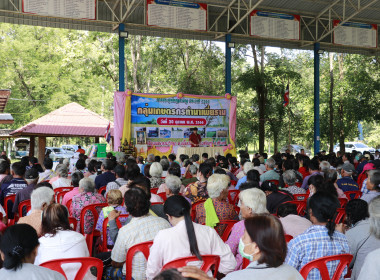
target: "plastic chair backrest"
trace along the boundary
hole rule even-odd
[[[12,212],[12,208],[15,201],[16,195],[17,194],[10,194],[12,195],[7,195],[4,200],[4,208],[5,212],[9,218],[9,211]],[[9,205],[10,209],[8,207]]]
[[[348,200],[357,199],[359,199],[361,197],[362,193],[362,192],[358,190],[359,191],[347,191],[343,193],[346,195],[346,196]]]
[[[92,256],[93,250],[94,233],[94,231],[92,231],[92,232],[88,234],[84,234],[85,239],[88,249],[90,256]]]
[[[250,261],[248,259],[244,258],[243,257],[242,269],[245,269],[250,263]]]
[[[234,208],[237,214],[241,213],[240,212],[240,207],[239,207],[235,205]]]
[[[56,203],[61,203],[62,200],[64,195],[65,194],[70,191],[74,189],[74,187],[70,186],[68,187],[61,187],[54,189],[54,191],[55,199]]]
[[[339,198],[339,200],[341,208],[345,208],[348,202],[348,199],[346,198]]]
[[[335,255],[319,258],[312,261],[308,263],[299,271],[305,280],[312,269],[318,269],[321,275],[321,279],[326,280],[339,280],[344,269],[351,261],[353,257],[351,254],[343,254],[339,255]],[[325,263],[336,260],[340,261],[332,278],[330,278],[329,272]]]
[[[309,196],[309,194],[293,194],[294,200],[299,201],[304,201],[306,202]]]
[[[96,278],[97,280],[101,280],[103,271],[103,262],[99,259],[91,257],[83,257],[81,258],[77,258],[57,259],[53,260],[42,263],[40,266],[59,272],[67,278],[65,273],[61,266],[62,266],[62,264],[72,263],[70,264],[80,263],[81,265],[74,279],[75,280],[80,280],[84,279],[87,272],[92,267],[96,267],[97,272],[97,276]]]
[[[290,242],[293,238],[293,236],[291,235],[285,234],[285,239],[286,243]]]
[[[155,202],[151,203],[151,205],[162,205],[165,203],[163,202]]]
[[[296,200],[292,201],[288,201],[283,203],[289,203],[297,205],[297,211],[298,215],[304,216],[303,215],[305,214],[306,206],[306,202],[304,201],[299,201]]]
[[[68,217],[70,226],[75,232],[77,228],[77,220],[73,217],[68,216],[70,217]]]
[[[159,188],[153,188],[149,191],[152,192],[150,193],[157,194],[157,192]]]
[[[191,212],[190,214],[193,222],[194,220],[195,222],[196,213],[196,209],[197,205],[198,205],[205,202],[205,200],[201,200],[199,201],[198,201],[192,204],[191,208]]]
[[[231,186],[236,186],[237,185],[237,181],[233,180],[231,180],[230,183]]]
[[[162,192],[157,194],[158,195],[162,198],[164,202],[168,199],[167,198],[166,192]]]
[[[70,215],[72,215],[71,210],[72,199],[70,199],[66,202],[66,206],[69,211]]]
[[[19,217],[23,217],[24,216],[23,213],[23,209],[26,208],[26,212],[24,213],[27,213],[30,209],[31,211],[31,200],[29,199],[30,200],[25,200],[19,203],[18,208],[18,215]]]
[[[219,222],[218,225],[226,225],[226,226],[221,237],[221,239],[224,241],[222,242],[226,242],[228,238],[231,233],[233,226],[239,221],[233,220],[223,220]]]
[[[84,221],[87,211],[90,211],[92,214],[94,218],[94,222],[92,230],[93,231],[96,225],[99,215],[99,213],[103,207],[107,207],[109,205],[106,203],[97,203],[95,204],[91,204],[86,206],[81,210],[80,221],[80,231],[83,235],[84,233]],[[95,208],[100,208],[100,210],[99,211]]]
[[[277,185],[278,187],[279,183],[279,180],[266,180],[273,183]]]
[[[134,255],[139,252],[142,252],[147,261],[148,257],[149,259],[150,248],[153,244],[153,241],[146,241],[148,242],[143,242],[135,245],[129,248],[127,252],[126,261],[126,275],[125,279],[127,280],[131,280],[132,278],[132,263]]]
[[[106,191],[106,186],[102,186],[104,187],[99,188],[98,193],[104,196],[104,194]]]
[[[344,222],[346,214],[346,212],[344,208],[338,208],[337,211],[336,220],[335,218],[335,223],[338,224]]]
[[[230,204],[235,205],[236,205],[239,199],[239,195],[240,191],[238,190],[229,190],[228,193],[228,200]]]
[[[216,255],[202,255],[202,261],[201,261],[195,256],[194,256],[179,258],[169,262],[163,266],[162,270],[164,270],[172,268],[177,268],[185,266],[190,262],[194,262],[198,261],[199,262],[203,262],[203,263],[200,268],[202,270],[207,273],[211,268],[214,264],[214,277],[216,278],[218,271],[220,261],[220,257]]]
[[[111,251],[111,250],[107,248],[107,233],[108,217],[104,219],[102,227],[102,236],[101,251],[104,252]],[[120,218],[128,218],[129,216],[129,214],[121,214],[116,218],[116,222],[119,229],[123,226],[122,225],[120,221]]]

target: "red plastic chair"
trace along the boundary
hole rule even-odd
[[[345,208],[348,202],[348,199],[344,198],[339,198],[339,200],[341,208]]]
[[[298,215],[303,216],[304,216],[306,208],[306,202],[304,201],[299,201],[293,200],[295,201],[288,201],[283,203],[289,203],[297,205],[297,211]]]
[[[84,235],[88,249],[90,256],[93,256],[93,252],[94,236],[94,231],[92,231],[92,232],[88,234],[84,234]]]
[[[278,187],[279,183],[279,180],[266,180],[273,183],[277,185]]]
[[[205,200],[200,200],[200,201],[193,203],[191,209],[191,217],[192,221],[195,221],[196,213],[196,209],[197,205],[198,205],[205,202]]]
[[[166,192],[162,192],[157,194],[158,195],[162,198],[164,202],[168,199],[167,198]]]
[[[70,226],[72,229],[72,230],[76,231],[77,227],[77,220],[73,217],[68,217]]]
[[[155,202],[151,203],[151,205],[162,205],[165,203],[163,202]]]
[[[345,219],[346,215],[345,209],[343,208],[338,208],[337,211],[337,215],[335,221],[336,224],[343,223]]]
[[[186,266],[189,262],[194,262],[198,261],[199,262],[203,262],[203,263],[200,268],[202,270],[207,273],[211,268],[213,265],[214,267],[214,278],[216,278],[218,271],[220,261],[220,257],[216,255],[202,255],[202,261],[201,261],[195,256],[194,256],[179,258],[169,262],[163,266],[162,270],[170,269],[173,268],[177,268]]]
[[[309,194],[293,194],[294,200],[299,201],[304,201],[306,202],[309,196]]]
[[[30,211],[31,209],[31,200],[29,199],[30,200],[25,200],[19,203],[18,208],[18,217],[22,217],[24,216],[23,213],[23,209],[26,208],[26,212]]]
[[[237,181],[233,180],[231,180],[230,183],[231,186],[236,186],[237,185]]]
[[[228,200],[230,204],[235,205],[236,205],[239,199],[239,195],[240,191],[238,190],[229,190],[228,193]]]
[[[73,190],[74,187],[70,186],[68,187],[61,187],[54,189],[54,194],[56,203],[61,203],[62,200],[64,195],[65,194],[70,191]]]
[[[153,194],[157,194],[157,192],[159,188],[153,188],[149,191]]]
[[[125,279],[127,280],[131,280],[132,278],[132,263],[134,255],[139,252],[142,252],[147,261],[148,257],[149,259],[150,248],[153,244],[153,241],[146,241],[148,242],[143,242],[135,245],[129,248],[127,252],[126,261],[126,275]]]
[[[70,215],[72,215],[71,207],[72,201],[72,199],[69,199],[66,204],[66,206],[69,211]]]
[[[323,280],[339,280],[344,269],[347,265],[349,265],[353,257],[351,254],[342,254],[340,255],[336,255],[319,258],[312,261],[307,264],[299,271],[305,280],[312,269],[318,269],[320,273]],[[336,260],[340,261],[332,278],[330,278],[329,272],[327,268],[326,263],[331,261],[335,261]]]
[[[108,248],[107,239],[107,233],[108,217],[104,219],[102,227],[102,242],[100,246],[99,251],[104,252],[110,251],[112,250]],[[119,229],[123,226],[121,223],[120,218],[128,218],[129,216],[129,214],[120,214],[116,219],[116,223]]]
[[[346,196],[348,200],[357,199],[359,199],[361,197],[362,193],[362,192],[358,190],[359,191],[347,191],[343,193],[346,195]]]
[[[15,201],[16,195],[17,194],[13,194],[6,196],[4,200],[4,210],[8,218],[8,226],[14,225],[16,216],[12,219],[9,219],[9,215],[12,211],[12,208]],[[9,205],[9,209],[8,207]]]
[[[98,193],[104,196],[104,195],[106,191],[106,186],[102,186],[104,187],[99,188]]]
[[[98,204],[93,204],[85,206],[81,211],[80,220],[80,231],[83,235],[84,233],[84,221],[86,213],[89,211],[91,212],[94,218],[94,222],[93,226],[92,231],[94,231],[99,215],[99,211],[100,212],[103,207],[107,207],[109,205],[106,203],[96,203]],[[97,210],[98,207],[100,210]]]
[[[97,276],[96,278],[97,280],[101,280],[103,271],[103,262],[99,259],[91,257],[84,257],[80,258],[57,259],[49,261],[40,264],[40,266],[56,271],[60,273],[67,279],[66,275],[64,271],[61,266],[64,264],[70,263],[71,264],[80,263],[81,265],[74,279],[75,280],[82,280],[91,267],[96,267],[97,272]]]
[[[248,259],[244,258],[243,257],[242,269],[245,269],[250,263],[250,261]]]
[[[224,220],[219,222],[218,225],[226,225],[226,226],[221,237],[221,239],[224,241],[222,242],[226,242],[228,238],[231,233],[233,226],[239,221],[233,220]]]
[[[290,242],[293,238],[293,236],[291,235],[285,234],[285,237],[286,243]]]
[[[240,212],[240,207],[239,207],[235,205],[234,208],[237,214],[241,213]]]

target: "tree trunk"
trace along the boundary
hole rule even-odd
[[[334,123],[333,125],[334,117],[333,99],[334,83],[334,76],[333,72],[334,68],[333,59],[333,53],[329,52],[330,66],[330,87],[329,106],[329,153],[333,153],[334,141]]]
[[[345,138],[344,125],[344,103],[343,105],[344,91],[342,87],[341,87],[338,113],[339,119],[339,138],[340,150],[343,154],[345,151],[345,147],[344,142]],[[338,57],[339,73],[339,78],[340,82],[342,82],[344,77],[343,60],[343,55],[339,53]]]
[[[277,133],[273,133],[274,147],[274,153],[275,155],[278,151],[278,135]]]

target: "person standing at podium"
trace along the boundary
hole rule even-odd
[[[192,132],[189,137],[189,140],[191,144],[191,147],[199,147],[199,145],[201,141],[201,136],[196,132],[198,132],[198,128],[196,127],[195,126],[192,130]]]

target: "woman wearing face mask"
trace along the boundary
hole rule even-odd
[[[303,280],[303,278],[296,269],[284,263],[287,252],[287,247],[282,226],[279,220],[274,216],[267,214],[259,214],[245,220],[245,227],[246,229],[243,236],[239,242],[239,251],[241,255],[251,261],[247,268],[242,270],[236,271],[227,275],[224,280],[259,279],[282,280]]]
[[[191,206],[184,197],[177,195],[169,196],[164,205],[164,211],[173,227],[168,229],[161,230],[154,239],[154,243],[150,249],[150,254],[148,259],[146,275],[148,280],[153,279],[161,270],[165,264],[175,259],[183,257],[195,256],[202,261],[201,255],[211,254],[220,256],[219,273],[226,274],[234,270],[236,263],[235,259],[228,245],[224,243],[214,229],[210,227],[198,224],[192,222],[190,215]]]

